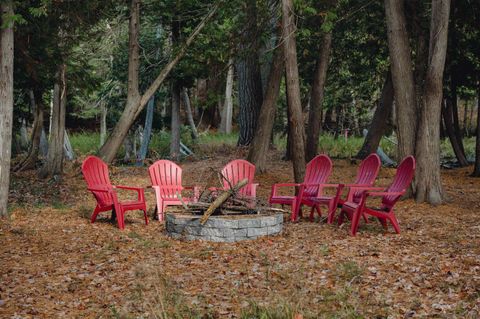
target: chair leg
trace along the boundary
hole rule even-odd
[[[388,227],[386,219],[381,217],[378,217],[378,219],[385,231],[386,230],[387,230]]]
[[[100,208],[99,205],[96,205],[96,206],[93,213],[92,214],[91,219],[91,223],[94,223],[99,212],[100,212]]]
[[[142,211],[144,212],[144,216],[146,225],[148,225],[148,221],[147,210],[146,208]]]
[[[353,236],[355,236],[358,228],[360,217],[360,215],[363,215],[363,213],[360,209],[356,209],[352,216],[351,229],[350,234]]]
[[[309,218],[310,222],[314,222],[314,220],[315,206],[314,204],[311,208]]]
[[[335,216],[335,213],[337,208],[334,200],[331,200],[329,203],[327,219],[327,223],[330,224],[332,224],[334,220]]]
[[[389,219],[392,224],[392,225],[394,228],[396,233],[399,234],[400,234],[400,228],[397,220],[395,215],[394,215],[393,211],[389,213]]]
[[[123,230],[125,227],[124,217],[124,213],[123,209],[117,209],[116,212],[117,217],[117,221],[119,229]]]

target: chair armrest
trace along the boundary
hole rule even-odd
[[[126,186],[120,185],[116,185],[114,186],[113,187],[113,188],[117,188],[121,189],[132,190],[139,191],[137,190],[142,190],[145,188],[141,187]]]
[[[145,201],[144,192],[144,188],[140,187],[126,186],[121,185],[117,185],[112,187],[118,189],[132,190],[137,192],[138,196],[138,201],[142,201],[143,202]]]
[[[404,191],[402,192],[368,192],[367,191],[366,196],[400,196],[404,195],[405,192]]]
[[[336,188],[340,186],[345,186],[345,185],[340,183],[338,184],[301,184],[301,186],[307,187],[318,186],[323,188],[328,187]]]
[[[88,187],[87,190],[94,192],[104,192],[108,193],[112,192],[112,188],[108,187],[96,186],[92,187]]]
[[[295,187],[300,186],[303,184],[295,183],[280,183],[276,184],[273,184],[272,187],[270,198],[270,199],[275,196],[276,196],[277,190],[277,188],[282,187]]]

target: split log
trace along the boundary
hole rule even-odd
[[[212,213],[218,208],[232,196],[237,193],[237,191],[243,187],[248,184],[248,179],[244,179],[232,187],[232,189],[227,190],[220,194],[216,199],[210,206],[204,214],[202,218],[200,220],[200,224],[204,225]]]

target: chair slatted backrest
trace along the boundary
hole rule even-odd
[[[251,189],[254,178],[256,166],[246,160],[238,159],[232,161],[225,165],[221,172],[224,177],[230,182],[232,187],[245,178],[248,179],[248,184],[238,191],[240,195],[246,196],[251,194]],[[228,190],[230,187],[229,183],[225,180],[223,180],[223,187]]]
[[[155,186],[167,186],[165,187],[160,187],[161,196],[165,198],[171,198],[176,197],[176,193],[182,189],[182,169],[178,165],[171,161],[167,160],[161,160],[157,161],[149,167],[149,173],[152,185]]]
[[[386,192],[405,192],[409,186],[414,176],[416,165],[415,160],[413,156],[408,156],[403,159],[397,169],[396,174],[391,184],[387,189]],[[382,203],[385,207],[390,209],[396,202],[401,196],[399,195],[387,195],[382,198]]]
[[[305,173],[304,182],[306,184],[323,184],[327,183],[332,171],[332,167],[333,165],[331,159],[326,155],[322,154],[315,157],[307,164]],[[305,188],[304,192],[304,196],[308,197],[311,196],[315,196],[318,194],[319,186],[310,186]]]
[[[373,153],[366,158],[360,164],[354,184],[369,185],[373,185],[376,179],[380,169],[381,165],[381,161],[378,155]],[[360,201],[363,191],[358,190],[351,194],[352,201],[357,203]]]
[[[82,162],[82,172],[87,184],[89,188],[101,187],[111,187],[111,182],[109,177],[108,166],[99,158],[95,156],[89,156]],[[109,205],[112,203],[110,197],[107,193],[103,192],[93,192],[93,193],[97,200],[101,205]]]

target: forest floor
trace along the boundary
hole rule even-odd
[[[171,239],[165,233],[164,224],[154,220],[146,227],[139,212],[127,213],[126,229],[121,231],[104,215],[91,225],[88,220],[96,202],[87,190],[76,161],[67,168],[63,182],[58,184],[37,180],[33,172],[22,173],[13,177],[11,195],[12,219],[0,221],[0,317],[5,318],[228,318],[232,317],[257,318],[258,314],[284,314],[275,318],[357,318],[480,318],[480,180],[468,177],[471,168],[441,171],[449,202],[438,208],[408,200],[397,203],[396,210],[402,233],[396,236],[391,227],[386,234],[378,223],[362,224],[356,237],[349,236],[347,228],[304,219],[297,223],[286,222],[281,235],[237,243],[188,242]],[[219,151],[209,158],[181,163],[185,184],[205,185],[212,168],[217,171],[231,159],[243,155],[237,152]],[[272,150],[268,173],[255,176],[260,185],[259,197],[267,199],[272,183],[292,181],[291,163],[282,161],[280,153]],[[150,184],[146,168],[116,166],[110,169],[113,183],[141,186]],[[354,179],[357,165],[345,160],[335,160],[331,182],[348,182]],[[382,168],[377,182],[379,186],[387,185],[395,173],[394,169]],[[147,190],[147,204],[152,214],[154,205],[154,194]]]

